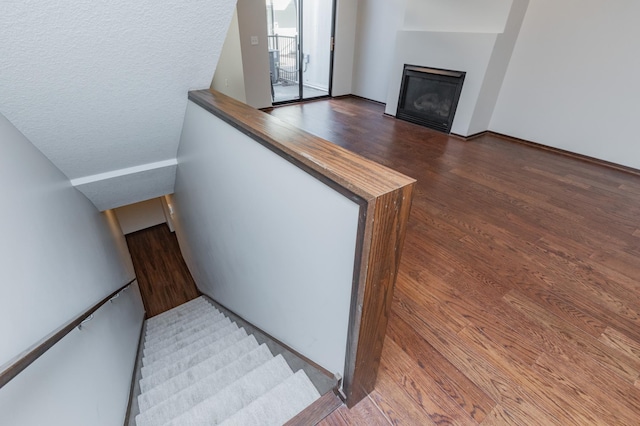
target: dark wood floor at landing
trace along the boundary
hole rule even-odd
[[[575,424],[640,425],[640,177],[491,136],[466,142],[385,116],[380,105],[358,99],[350,98],[279,107],[269,113],[418,180],[376,391],[350,411],[343,407],[324,420],[323,425],[430,424]]]
[[[175,235],[171,232],[166,224],[162,224],[126,235],[126,240],[130,251],[147,317],[149,318],[171,309],[199,296],[199,292],[183,258]]]

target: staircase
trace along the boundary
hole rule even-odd
[[[180,425],[282,425],[320,397],[319,393],[303,370],[294,372],[281,355],[273,356],[266,344],[258,344],[257,340],[204,299],[200,297],[154,317],[148,320],[146,326],[138,403],[140,413],[134,418],[137,426]]]

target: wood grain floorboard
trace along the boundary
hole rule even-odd
[[[166,224],[162,224],[126,235],[126,239],[132,259],[145,309],[148,317],[152,317],[198,297],[199,293],[181,254],[175,234],[171,233]]]
[[[275,108],[270,114],[418,180],[375,392],[351,410],[341,407],[323,421],[321,425],[454,424],[508,425],[585,424],[640,425],[640,176],[510,141],[497,135],[485,135],[468,142],[385,116],[381,105],[356,98],[343,98]]]

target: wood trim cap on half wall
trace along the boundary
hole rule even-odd
[[[354,269],[354,274],[345,365],[344,390],[347,406],[352,407],[374,389],[392,299],[411,203],[415,180],[284,122],[213,90],[190,91],[189,99],[270,150],[318,179],[360,205],[360,219]]]

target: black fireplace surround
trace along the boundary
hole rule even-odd
[[[409,65],[405,65],[403,75],[396,117],[414,123],[447,133],[450,132],[466,72],[455,71]]]

